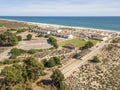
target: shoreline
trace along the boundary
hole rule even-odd
[[[72,26],[60,25],[54,24],[40,23],[34,22],[24,21],[16,20],[8,19],[4,19],[0,18],[0,20],[12,21],[16,22],[20,22],[25,23],[29,25],[34,25],[32,24],[36,25],[40,26],[38,25],[43,26],[41,25],[47,26],[51,26],[57,28],[70,28],[82,30],[89,30],[94,31],[103,32],[116,33],[120,33],[120,31],[114,30],[100,29],[92,28],[82,27]]]

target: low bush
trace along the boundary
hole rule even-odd
[[[53,67],[57,65],[60,65],[61,64],[60,60],[61,59],[57,57],[53,57],[48,60],[46,59],[42,60],[43,65],[46,67]]]
[[[21,36],[17,36],[18,41],[21,41],[22,39],[22,37]]]
[[[8,59],[4,61],[3,64],[11,64],[20,62],[20,60],[16,59]]]
[[[57,41],[54,37],[49,37],[49,40],[52,45],[56,48],[58,48],[59,47]]]
[[[98,57],[96,56],[94,56],[92,60],[89,60],[94,63],[99,63],[100,61]]]
[[[32,34],[29,34],[25,37],[27,37],[27,40],[31,40],[32,38]]]
[[[16,33],[18,34],[26,31],[25,29],[18,29]]]
[[[11,54],[15,56],[18,56],[24,53],[26,53],[26,50],[15,48],[14,48],[11,50]]]
[[[27,53],[32,54],[33,54],[37,52],[37,50],[33,49],[31,49],[27,51]]]

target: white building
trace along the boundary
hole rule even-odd
[[[51,32],[49,31],[47,31],[47,34],[51,34]]]
[[[68,34],[68,39],[72,39],[74,37],[71,33],[69,36]]]
[[[60,29],[56,31],[58,32],[56,33],[59,33],[63,31]]]

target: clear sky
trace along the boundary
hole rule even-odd
[[[120,0],[0,0],[0,16],[120,16]]]

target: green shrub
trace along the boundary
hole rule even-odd
[[[46,59],[42,60],[42,64],[43,63],[45,67],[53,67],[57,65],[58,65],[62,64],[60,62],[60,58],[56,57],[53,57],[48,60]]]
[[[60,65],[61,64],[60,60],[61,59],[57,57],[53,57],[53,59],[56,65]]]
[[[43,37],[48,38],[52,35],[48,34]]]
[[[100,61],[98,57],[96,56],[95,55],[91,61],[91,62],[95,63],[99,63]]]
[[[16,33],[18,34],[26,31],[25,29],[18,29]]]
[[[39,77],[40,76],[44,74],[43,70],[44,68],[44,66],[37,61],[34,57],[31,57],[27,58],[24,62],[26,66],[25,69],[26,67],[27,76],[28,74],[27,78],[30,80],[34,81],[38,79]]]
[[[54,67],[56,64],[53,58],[49,58],[51,59],[47,62],[47,66],[50,67]]]
[[[85,45],[85,46],[82,47],[82,49],[86,49],[90,48],[94,46],[93,42],[89,41],[87,41]]]
[[[11,54],[15,56],[18,56],[22,54],[26,53],[26,51],[22,49],[13,48],[11,51]]]
[[[17,36],[18,41],[21,41],[22,39],[22,37],[21,36]]]
[[[16,59],[17,57],[17,55],[12,55],[8,58],[11,59]]]
[[[0,61],[0,66],[3,65],[3,62]]]
[[[20,60],[16,59],[8,59],[4,61],[3,64],[11,64],[20,62]]]
[[[33,54],[37,52],[37,50],[33,49],[31,49],[27,51],[27,53],[32,54]]]
[[[44,37],[44,35],[42,34],[38,34],[37,37]]]
[[[59,69],[55,69],[53,72],[53,74],[51,76],[52,80],[54,84],[58,89],[59,90],[66,90],[66,85],[64,81],[64,76],[60,70]]]
[[[57,43],[57,40],[53,37],[49,37],[49,40],[52,45],[56,48],[58,48],[59,47]]]
[[[32,34],[28,34],[27,37],[28,40],[31,40],[32,38]]]

